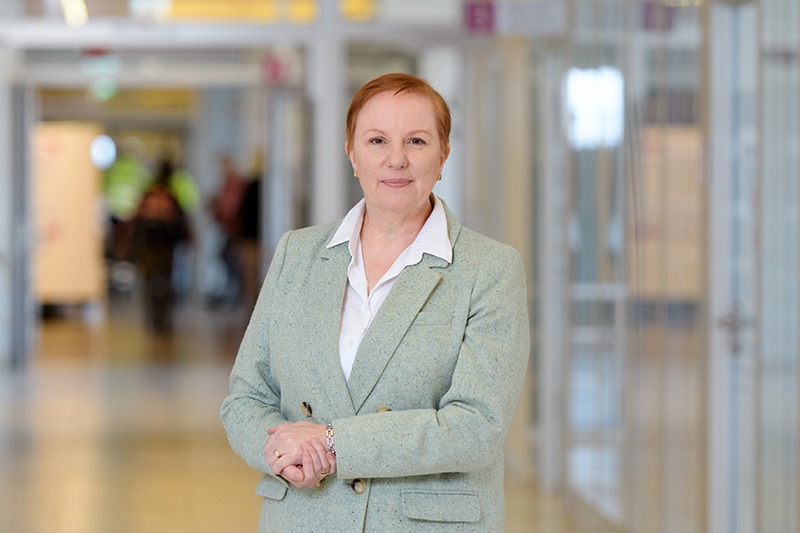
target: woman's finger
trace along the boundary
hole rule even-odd
[[[309,487],[313,485],[315,481],[316,475],[314,471],[312,458],[307,449],[304,449],[302,455],[302,467],[303,479],[295,485],[301,487]]]
[[[269,439],[263,449],[265,456],[266,461],[272,470],[277,475],[279,475],[278,472],[275,472],[275,463],[279,458],[277,453],[276,455],[271,447]]]
[[[276,428],[268,428],[268,432],[271,436],[265,443],[263,448],[267,462],[269,463],[271,467],[276,460],[280,459],[284,452],[279,449],[277,442],[277,438],[274,434]]]
[[[327,450],[318,439],[312,439],[310,446],[314,453],[313,455],[317,457],[320,467],[317,471],[324,476],[331,473],[331,467]]]
[[[332,473],[336,471],[336,454],[332,452],[327,452],[327,458],[329,462],[330,466],[330,473]]]
[[[310,457],[312,465],[313,471],[313,477],[316,478],[321,473],[325,471],[325,468],[321,459],[311,443],[307,442],[303,442],[304,453]]]
[[[299,487],[298,483],[302,483],[304,478],[304,474],[302,470],[298,466],[294,465],[290,465],[285,467],[280,475],[285,479],[294,485]]]

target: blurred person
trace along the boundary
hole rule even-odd
[[[425,80],[405,74],[387,74],[365,84],[354,96],[347,114],[345,149],[365,197],[340,221],[285,233],[280,240],[231,373],[229,394],[219,412],[232,448],[253,468],[265,474],[255,490],[262,498],[259,532],[358,531],[382,532],[435,531],[503,532],[504,526],[504,442],[522,387],[530,350],[524,269],[519,254],[512,248],[464,228],[432,190],[449,154],[450,113],[446,102]]]
[[[103,191],[105,195],[109,212],[115,218],[121,220],[128,220],[135,215],[139,203],[152,178],[150,174],[137,156],[131,153],[121,153],[103,174]]]
[[[141,272],[143,284],[145,315],[148,325],[159,331],[169,331],[172,326],[175,291],[173,284],[173,271],[176,247],[191,238],[187,217],[171,185],[174,169],[171,161],[163,160],[160,164],[154,181],[142,198],[133,221],[131,242],[134,252],[134,258]]]
[[[173,166],[172,173],[169,178],[169,188],[177,201],[182,211],[189,216],[197,210],[201,202],[199,190],[194,176],[183,166]],[[190,240],[183,240],[177,244],[175,252],[175,263],[173,282],[175,289],[182,293],[189,292],[193,267],[192,262],[193,254],[188,244]],[[163,160],[171,160],[166,156]]]
[[[152,175],[148,171],[137,156],[131,151],[125,151],[118,156],[114,162],[103,174],[103,192],[109,216],[110,228],[108,235],[107,254],[111,259],[124,261],[130,259],[131,250],[129,241],[130,229],[130,221],[135,215],[142,198],[152,179]]]
[[[236,303],[243,293],[243,269],[238,242],[242,232],[242,208],[248,188],[248,183],[239,175],[231,157],[227,154],[220,157],[221,186],[212,200],[210,209],[223,235],[220,257],[225,266],[226,278],[226,286],[221,297],[215,297],[212,303],[221,303],[225,301]]]
[[[262,279],[261,270],[261,219],[262,215],[261,202],[261,192],[263,168],[263,157],[258,150],[253,153],[252,169],[248,177],[241,205],[237,243],[238,257],[242,263],[242,293],[244,305],[249,308],[255,305]]]
[[[168,180],[168,186],[183,211],[187,213],[194,212],[200,205],[200,194],[195,179],[189,171],[182,167],[173,167],[172,172]]]

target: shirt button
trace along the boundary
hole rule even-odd
[[[306,417],[311,417],[313,412],[311,405],[306,402],[302,402],[301,406],[301,410]]]
[[[354,345],[354,341],[351,339],[347,341],[347,345],[348,347],[352,347]]]
[[[378,413],[387,412],[392,411],[390,410],[392,409],[387,406],[380,406],[382,407],[378,407],[376,411]]]
[[[367,485],[365,481],[361,479],[357,479],[353,481],[352,489],[355,494],[363,494],[366,490]]]

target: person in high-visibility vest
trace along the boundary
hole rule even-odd
[[[142,197],[145,191],[152,181],[152,176],[138,159],[130,154],[121,154],[105,172],[103,178],[103,190],[110,215],[117,220],[122,221],[130,220],[136,212]]]

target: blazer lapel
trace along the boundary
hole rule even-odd
[[[329,386],[324,387],[336,412],[348,417],[357,414],[373,389],[409,327],[442,277],[440,269],[448,266],[447,261],[425,253],[421,262],[402,271],[365,335],[358,350],[349,381],[344,378],[338,349],[339,331],[344,293],[347,282],[347,267],[351,258],[346,245],[342,244],[331,248],[321,248],[312,276],[317,286],[318,301],[312,304],[323,310],[323,316],[330,318],[323,324],[321,343],[332,348],[324,352],[332,354],[321,361],[321,375],[327,377]],[[444,207],[448,222],[448,231],[451,243],[454,247],[462,227],[445,203]]]
[[[348,384],[354,409],[358,412],[366,400],[411,324],[442,276],[437,267],[447,266],[448,262],[426,254],[421,262],[402,271],[364,336],[358,350]]]
[[[316,301],[310,303],[321,310],[324,322],[321,326],[319,343],[327,348],[322,351],[326,354],[320,363],[320,373],[326,384],[325,389],[337,416],[352,416],[356,414],[341,365],[338,347],[343,298],[347,282],[347,267],[351,258],[345,243],[331,248],[323,248],[320,252],[313,270],[311,278],[318,287],[314,292]]]
[[[355,412],[360,410],[379,379],[409,327],[441,279],[442,275],[439,269],[447,267],[448,263],[442,259],[425,253],[421,262],[402,271],[365,335],[359,347],[350,377],[347,383]],[[451,244],[454,247],[462,226],[443,201],[448,224],[448,232]]]

